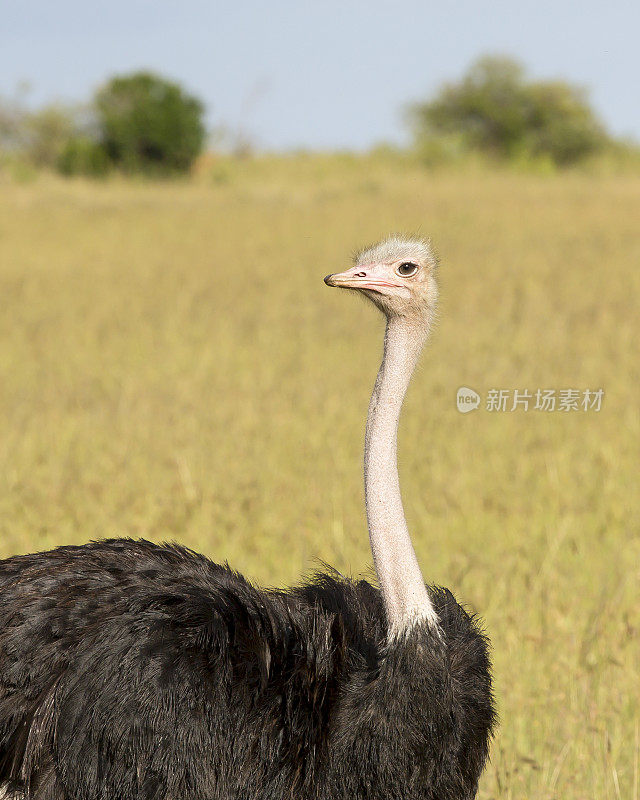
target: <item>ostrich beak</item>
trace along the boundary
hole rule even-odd
[[[325,284],[332,287],[349,288],[355,288],[354,283],[357,279],[355,276],[358,271],[355,267],[340,273],[328,274],[324,279]]]
[[[384,289],[393,288],[403,288],[401,285],[379,278],[373,275],[368,267],[357,266],[343,272],[327,275],[324,279],[325,284],[332,287],[359,289],[367,289],[379,292],[384,293]]]

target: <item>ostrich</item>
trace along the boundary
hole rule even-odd
[[[255,588],[239,574],[178,545],[115,538],[0,561],[0,796],[48,800],[348,800],[380,798],[387,800],[469,800],[475,796],[495,719],[487,641],[477,622],[446,589],[425,586],[403,515],[396,459],[397,426],[404,395],[427,335],[436,300],[435,259],[428,243],[396,236],[363,251],[349,270],[325,277],[325,284],[360,291],[386,315],[384,353],[369,406],[365,440],[366,515],[379,588],[329,572],[288,590]]]

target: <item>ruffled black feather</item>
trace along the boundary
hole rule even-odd
[[[487,754],[494,715],[487,641],[477,624],[446,589],[430,589],[443,636],[420,624],[389,645],[380,593],[365,581],[353,582],[333,573],[323,574],[290,591],[258,590],[236,573],[180,546],[128,540],[111,540],[0,561],[0,783],[36,800],[335,800],[359,798],[461,800],[474,797]]]

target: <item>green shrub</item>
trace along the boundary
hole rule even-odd
[[[590,108],[582,91],[563,82],[540,82],[531,84],[527,88],[529,103],[526,132],[524,137],[525,147],[535,156],[548,155],[559,165],[575,162],[602,149],[607,143],[607,137],[603,127]]]
[[[107,153],[101,144],[88,136],[77,136],[69,140],[58,157],[57,168],[61,173],[68,176],[77,175],[85,175],[98,177],[106,175],[111,166]]]
[[[113,78],[96,94],[95,105],[101,143],[111,161],[126,171],[156,174],[187,171],[201,151],[205,142],[204,107],[198,99],[185,93],[180,86],[148,72],[141,72]]]
[[[474,63],[459,82],[445,85],[432,101],[414,105],[411,113],[418,150],[432,154],[438,150],[438,140],[459,141],[466,150],[478,150],[495,156],[517,160],[548,157],[557,165],[569,164],[603,148],[609,142],[604,128],[587,102],[583,91],[564,82],[528,82],[521,64],[507,57],[484,57]]]

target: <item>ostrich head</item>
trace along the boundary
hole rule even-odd
[[[346,271],[325,276],[326,285],[343,288],[356,289],[369,298],[388,318],[399,317],[415,321],[428,327],[433,315],[437,298],[437,287],[435,279],[436,258],[428,242],[399,236],[394,236],[361,251],[354,259],[355,265]]]

